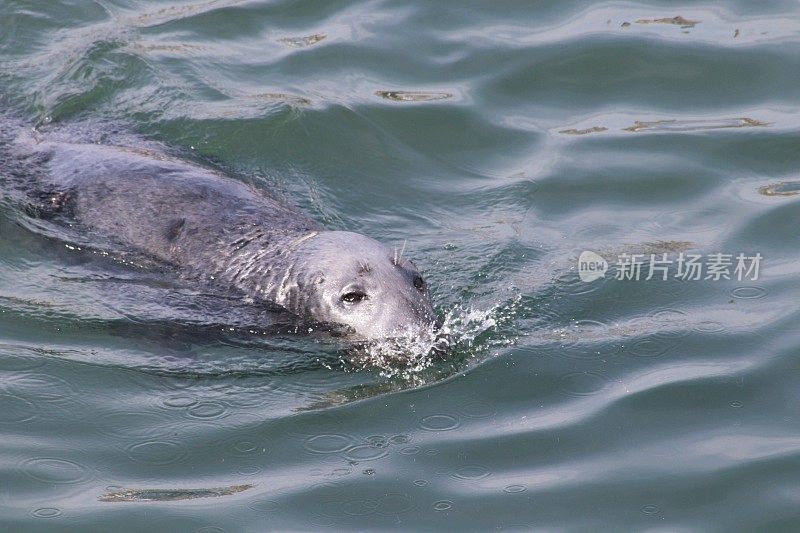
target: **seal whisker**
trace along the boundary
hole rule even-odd
[[[407,239],[404,239],[404,242],[401,250],[400,253],[399,259],[402,260],[402,257],[407,243]]]

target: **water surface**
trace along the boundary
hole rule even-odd
[[[0,213],[0,520],[6,531],[115,531],[512,530],[795,531],[800,523],[800,472],[798,282],[800,271],[800,8],[792,1],[593,2],[576,0],[527,2],[267,1],[5,0],[0,7],[0,92],[5,110],[44,130],[67,129],[101,141],[114,129],[152,139],[282,196],[331,228],[360,231],[408,251],[435,289],[436,307],[460,341],[449,357],[402,370],[342,364],[338,350],[312,339],[274,338],[240,326],[233,301],[222,316],[207,296],[155,279],[138,266],[70,248],[4,201]],[[665,279],[615,280],[621,253],[676,260],[679,254],[762,255],[758,279],[679,280],[674,263]],[[588,249],[611,265],[603,279],[580,281],[577,258]]]

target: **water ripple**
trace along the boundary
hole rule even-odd
[[[448,431],[456,429],[461,425],[457,417],[446,414],[433,414],[425,417],[421,420],[420,427],[425,430],[432,431]]]
[[[55,458],[33,458],[23,462],[20,467],[25,474],[31,478],[44,483],[59,485],[66,484],[78,484],[83,483],[89,480],[91,476],[90,470],[85,466],[76,462],[68,460]]]
[[[140,442],[130,446],[126,449],[128,457],[132,460],[138,463],[160,466],[164,466],[179,462],[185,458],[188,454],[186,447],[181,443],[176,441],[158,440]]]
[[[51,507],[43,507],[31,511],[31,515],[34,517],[47,519],[60,517],[64,513],[60,509]]]
[[[6,394],[0,394],[0,423],[5,424],[17,424],[30,421],[37,417],[37,412],[34,404],[26,399],[12,395]]]
[[[345,435],[329,434],[324,434],[311,437],[305,442],[304,447],[308,450],[317,453],[336,453],[344,451],[351,446],[353,441],[351,437]]]
[[[798,142],[800,67],[800,8],[791,1],[664,4],[633,2],[468,2],[455,9],[442,3],[191,0],[175,2],[50,2],[0,2],[0,121],[0,181],[0,442],[0,503],[17,531],[67,523],[111,530],[123,514],[132,529],[204,531],[441,529],[480,530],[677,530],[796,529],[798,329]],[[32,130],[31,135],[60,140],[161,148],[207,165],[297,205],[333,229],[359,231],[411,250],[434,288],[438,312],[455,341],[444,354],[408,367],[358,365],[337,347],[267,335],[247,303],[200,294],[131,255],[116,261],[87,249],[76,228],[27,214],[45,213],[5,186],[10,173],[28,178],[28,161],[8,166],[9,129]],[[706,251],[762,253],[765,266],[756,280],[620,282],[611,276],[585,284],[574,269],[583,249],[602,254]],[[109,489],[95,506],[75,502],[96,481]]]

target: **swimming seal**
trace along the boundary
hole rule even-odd
[[[184,278],[195,279],[238,294],[257,305],[277,306],[302,320],[343,325],[355,339],[375,339],[426,334],[436,321],[427,285],[416,266],[401,253],[365,235],[344,231],[328,231],[300,212],[256,188],[204,166],[169,156],[163,151],[106,145],[43,140],[35,134],[26,134],[14,140],[14,151],[38,162],[37,188],[45,192],[42,209],[54,210],[78,230],[119,247],[139,251],[173,267]]]

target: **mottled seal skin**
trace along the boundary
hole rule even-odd
[[[133,149],[107,145],[52,142],[27,133],[14,142],[14,152],[38,162],[37,188],[47,193],[44,209],[54,208],[77,229],[98,240],[144,253],[174,267],[181,276],[238,293],[256,305],[279,306],[304,321],[343,324],[354,339],[378,339],[399,336],[427,335],[435,320],[427,285],[412,262],[369,236],[343,231],[327,231],[310,218],[253,187],[197,164],[168,156],[160,150]]]

